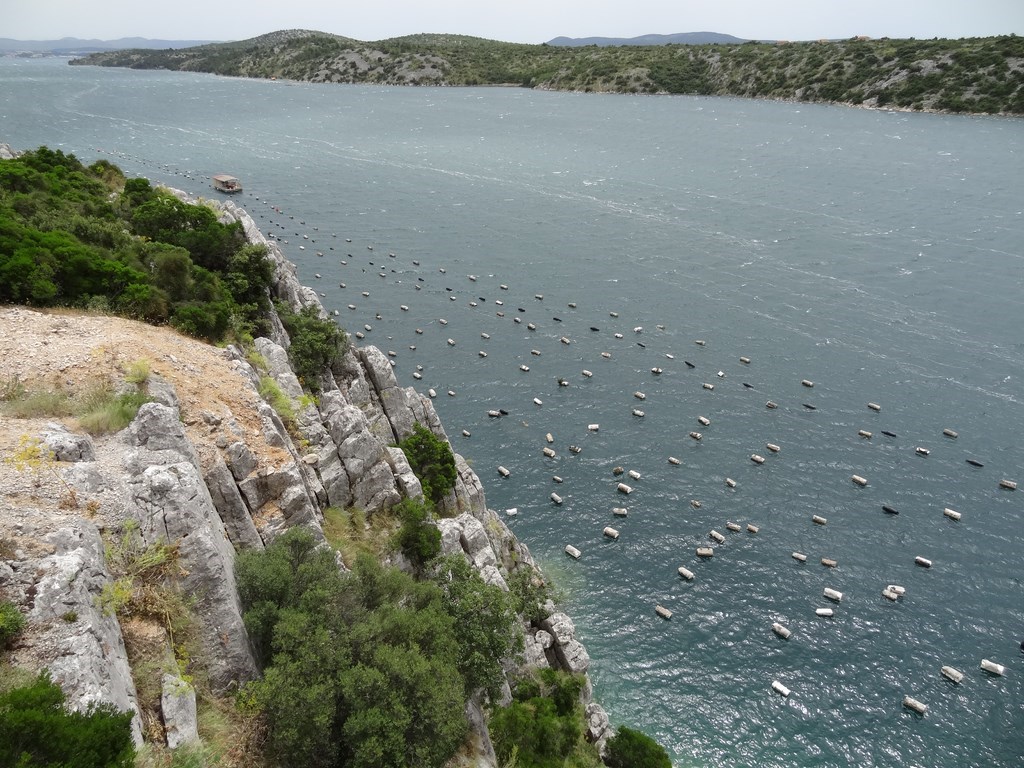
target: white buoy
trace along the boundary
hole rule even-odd
[[[695,499],[694,499],[690,501],[690,505],[695,509],[699,509],[702,505],[700,501]]]
[[[742,528],[740,524],[730,521],[728,521],[726,525],[727,529],[732,532],[738,532],[742,530]]]
[[[563,478],[559,476],[555,475],[552,478],[553,482],[560,484],[563,482]]]
[[[505,514],[508,516],[518,516],[518,507],[513,507],[505,510]]]
[[[660,375],[663,371],[663,369],[659,367],[654,367],[651,369],[651,373],[656,375]]]
[[[723,543],[725,539],[724,535],[714,529],[710,531],[709,536],[711,538],[719,544]]]
[[[554,439],[552,433],[548,432],[545,436],[545,438],[546,442],[550,444],[554,442]]]
[[[610,359],[611,357],[611,353],[607,352],[601,352],[600,354],[602,358],[606,359]]]
[[[616,516],[620,517],[624,517],[628,516],[628,508],[622,507],[612,507],[612,513]]]
[[[785,626],[778,622],[774,622],[772,625],[772,629],[775,634],[784,639],[788,640],[791,636],[792,632]]]
[[[779,680],[774,680],[771,685],[773,690],[779,694],[784,698],[788,698],[791,692],[790,689],[783,684]]]
[[[579,559],[581,556],[581,551],[575,547],[571,545],[566,545],[564,550],[567,555],[575,559]]]
[[[471,433],[467,430],[463,429],[462,431],[462,435],[465,437],[470,437],[471,435]]]
[[[750,362],[750,358],[745,356],[741,356],[739,359],[741,363],[745,364],[749,364]]]
[[[449,338],[447,340],[447,344],[450,346],[455,346],[455,342],[453,339]]]
[[[542,451],[544,456],[549,458],[553,458],[557,455],[554,450],[548,447],[544,447]]]
[[[581,372],[583,376],[589,378],[593,376],[593,373],[590,371],[585,369]]]
[[[876,412],[880,412],[881,408],[882,407],[878,404],[873,402],[869,402],[867,405],[868,408]]]
[[[928,456],[930,453],[929,449],[919,446],[915,448],[915,452],[919,455],[924,456]]]
[[[631,493],[633,489],[628,485],[624,483],[618,483],[617,490],[622,493],[627,495]]]
[[[403,311],[409,311],[409,307],[406,305],[402,304],[401,306],[400,304],[400,309]]]
[[[437,394],[435,389],[431,388],[429,390],[428,388],[428,393],[429,397],[434,398],[435,398]]]
[[[692,431],[688,435],[693,439],[698,441],[702,439],[702,435],[700,432]]]
[[[499,474],[503,477],[509,477],[510,473],[508,469],[503,466],[498,466],[497,470]]]
[[[690,570],[683,566],[680,566],[677,571],[681,577],[691,582],[695,577],[694,573]]]
[[[759,464],[763,464],[765,461],[764,457],[758,454],[752,454],[750,458],[754,463]]]
[[[872,436],[872,432],[863,429],[858,431],[858,435],[863,438],[870,439]]]
[[[418,372],[413,372],[412,377],[413,375],[413,378],[418,380],[422,379],[422,374]]]
[[[961,518],[961,513],[952,509],[948,508],[944,508],[943,515],[955,521],[959,521]]]
[[[634,470],[629,470],[627,474],[631,478],[635,480],[640,480],[641,475],[638,471]]]
[[[807,558],[805,554],[798,552],[793,552],[791,557],[801,563],[806,562]]]
[[[487,352],[481,350],[481,351],[478,352],[478,356],[481,358],[485,358],[489,355],[488,354]]]
[[[918,700],[908,695],[903,698],[903,706],[912,710],[923,716],[929,707]]]
[[[749,522],[746,527],[748,532],[752,534],[757,534],[759,531],[759,527]]]
[[[964,673],[950,666],[942,666],[941,671],[942,675],[955,683],[960,683],[964,677]]]
[[[570,345],[571,341],[568,337],[563,336],[561,337],[560,338],[560,342],[566,345]]]
[[[498,410],[494,410],[492,409],[487,412],[488,416],[492,418],[498,418],[502,415],[500,411]]]
[[[641,400],[645,400],[646,398],[646,394],[642,392],[638,391],[634,393],[634,397],[637,399]]]
[[[775,409],[779,406],[776,405],[778,404],[773,401],[770,400],[766,402],[766,408],[771,409]]]
[[[535,331],[537,326],[533,323],[532,322],[527,324],[527,329],[531,331]]]
[[[725,484],[730,488],[735,488],[737,484],[735,480],[731,478],[727,477],[725,479]]]
[[[931,568],[932,564],[932,561],[926,558],[919,556],[915,557],[915,564],[921,567],[927,568]]]
[[[661,617],[666,620],[670,620],[672,617],[672,611],[664,607],[659,604],[655,608],[657,614]]]
[[[1017,486],[1017,482],[1005,479],[999,480],[999,487],[1008,490],[1016,490]]]
[[[863,477],[859,475],[853,475],[851,478],[852,482],[862,487],[866,486],[868,484],[867,480]]]
[[[987,659],[982,659],[980,666],[984,670],[994,675],[1001,676],[1005,675],[1005,667],[1002,665],[991,661]]]
[[[535,397],[534,399],[533,397],[533,403],[538,406],[542,406],[544,404],[543,403],[540,399]]]
[[[777,444],[771,443],[767,443],[766,448],[770,451],[774,453],[780,452],[781,448]]]
[[[706,382],[702,384],[703,389],[711,391],[714,390],[714,385]]]
[[[619,317],[619,313],[617,312],[611,311],[613,312],[609,312],[610,317],[617,318]]]
[[[727,376],[726,375],[723,370],[719,370],[716,375],[720,378],[724,378]]]
[[[645,416],[645,412],[643,410],[639,409],[633,409],[632,411],[632,415],[636,417],[641,418]]]
[[[814,384],[813,382],[807,379],[802,379],[801,383],[804,387],[811,388],[815,385]]]
[[[817,515],[812,515],[812,522],[818,525],[822,525],[822,526],[827,524],[827,519],[821,516]]]
[[[550,495],[550,499],[557,505],[561,505],[563,502],[563,498],[556,493],[552,492]]]
[[[519,367],[520,370],[524,372],[529,372],[530,369],[528,365],[522,364]]]
[[[837,602],[841,602],[843,596],[841,592],[838,591],[831,588],[825,588],[823,593],[824,597]]]
[[[697,547],[696,552],[696,556],[704,558],[710,558],[714,556],[714,551],[712,547]]]
[[[603,530],[603,536],[613,539],[617,539],[619,536],[619,532],[617,529],[610,527],[605,527]]]
[[[698,339],[700,340],[695,340],[695,344],[699,345],[700,346],[705,346],[706,344],[705,340],[702,340]]]
[[[887,585],[886,589],[891,591],[897,595],[897,596],[901,596],[905,595],[906,591],[905,587],[900,585],[891,584]]]
[[[947,428],[943,430],[943,435],[947,437],[954,438],[958,438],[958,433],[951,429]]]
[[[682,463],[681,462],[678,458],[673,456],[669,456],[668,459],[668,463],[672,464],[673,465],[679,465]]]
[[[833,609],[829,608],[817,608],[815,612],[817,616],[822,617],[833,617],[834,613]]]
[[[710,421],[707,417],[703,416],[698,416],[698,421],[701,425],[705,427],[710,426]]]
[[[887,588],[882,590],[882,596],[894,602],[900,597],[893,591]]]
[[[833,568],[837,568],[837,561],[831,558],[821,557],[821,564],[826,567]]]

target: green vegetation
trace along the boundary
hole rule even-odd
[[[170,324],[187,334],[213,342],[230,338],[244,341],[265,328],[272,268],[263,248],[247,244],[240,224],[221,224],[210,207],[183,203],[170,193],[152,188],[146,179],[125,179],[117,168],[104,160],[87,167],[72,155],[42,147],[11,160],[0,161],[0,303],[18,303],[41,307],[59,306],[108,311],[155,324]]]
[[[437,582],[418,582],[397,570],[385,568],[368,555],[359,555],[352,574],[340,574],[330,548],[317,548],[310,533],[294,528],[263,551],[241,554],[236,572],[246,625],[264,669],[264,679],[251,683],[241,692],[241,702],[266,718],[268,756],[294,765],[323,766],[439,766],[449,759],[464,741],[467,726],[463,711],[467,696],[478,687],[490,687],[500,674],[499,660],[513,651],[515,617],[503,591],[486,585],[463,563],[441,561]]]
[[[417,567],[421,568],[440,554],[441,544],[440,530],[428,522],[430,515],[430,506],[418,499],[405,499],[393,509],[398,513],[401,525],[398,535],[399,550]]]
[[[124,428],[135,416],[138,410],[149,398],[141,389],[117,393],[109,382],[98,380],[72,394],[61,388],[29,389],[19,381],[16,386],[10,386],[0,393],[0,413],[13,418],[30,418],[76,416],[83,429],[94,435],[114,432]]]
[[[721,95],[996,114],[1024,114],[1024,38],[1013,35],[953,40],[854,39],[833,41],[685,45],[582,47],[515,44],[458,35],[414,35],[376,42],[362,42],[317,32],[291,31],[274,33],[236,43],[215,44],[175,50],[133,50],[96,53],[71,63],[208,72],[236,76],[344,83],[467,85],[507,85],[576,91]]]
[[[0,649],[4,648],[9,642],[21,632],[25,625],[26,621],[23,615],[16,605],[8,601],[0,601]]]
[[[403,450],[410,465],[422,485],[424,496],[433,503],[438,503],[454,488],[457,475],[454,455],[449,444],[443,439],[438,437],[421,424],[415,423],[413,434],[400,442],[399,447]]]
[[[608,740],[605,764],[611,768],[672,768],[671,760],[663,747],[644,733],[625,727],[620,727],[614,737]]]
[[[585,741],[583,727],[584,721],[580,697],[584,682],[583,678],[550,669],[544,669],[519,681],[515,688],[512,702],[509,706],[495,711],[491,716],[489,728],[496,753],[502,764],[513,764],[521,768],[588,768],[601,765],[596,749]]]
[[[0,693],[0,765],[21,768],[62,768],[73,765],[77,768],[131,768],[135,754],[131,734],[131,712],[120,713],[110,705],[91,705],[84,713],[71,711],[66,707],[64,693],[44,672],[30,684]]]
[[[324,370],[330,368],[344,354],[348,343],[346,334],[333,320],[320,317],[318,308],[313,305],[306,306],[299,313],[294,313],[282,304],[278,304],[276,309],[289,335],[290,342],[288,353],[292,367],[302,383],[313,392],[320,392],[320,377]]]

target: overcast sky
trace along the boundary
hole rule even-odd
[[[23,40],[45,40],[66,37],[109,39],[132,36],[177,40],[239,40],[282,29],[312,29],[370,41],[423,32],[456,33],[514,42],[539,43],[560,35],[575,37],[598,36],[630,37],[644,34],[713,31],[748,39],[789,39],[847,38],[857,35],[880,37],[952,38],[1024,33],[1024,0],[506,0],[496,3],[479,0],[2,0],[0,36]]]

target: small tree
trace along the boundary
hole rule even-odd
[[[439,554],[441,547],[441,534],[439,529],[428,521],[429,509],[424,502],[418,499],[405,499],[395,508],[399,515],[402,524],[398,534],[399,547],[404,555],[417,567],[421,567]]]
[[[641,732],[624,726],[619,728],[615,736],[608,740],[605,762],[609,768],[672,768],[672,763],[664,748],[653,739]]]
[[[131,768],[135,755],[131,732],[131,712],[120,713],[110,704],[91,705],[85,712],[68,711],[63,691],[44,672],[29,685],[0,694],[0,766],[17,766],[23,768],[34,766],[75,766],[79,768]]]
[[[440,502],[448,492],[454,488],[457,473],[454,455],[448,443],[417,422],[413,434],[399,443],[417,477],[421,483],[425,497],[434,503]]]
[[[26,622],[24,616],[14,604],[8,601],[0,601],[0,649],[6,646],[23,628]]]

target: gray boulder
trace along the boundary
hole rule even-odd
[[[44,443],[52,454],[54,461],[72,462],[91,461],[95,460],[95,453],[92,439],[87,434],[80,434],[69,432],[62,424],[50,422],[42,436]]]
[[[199,743],[199,739],[195,691],[191,684],[176,675],[164,674],[162,680],[161,710],[168,748],[175,749],[183,745]]]

